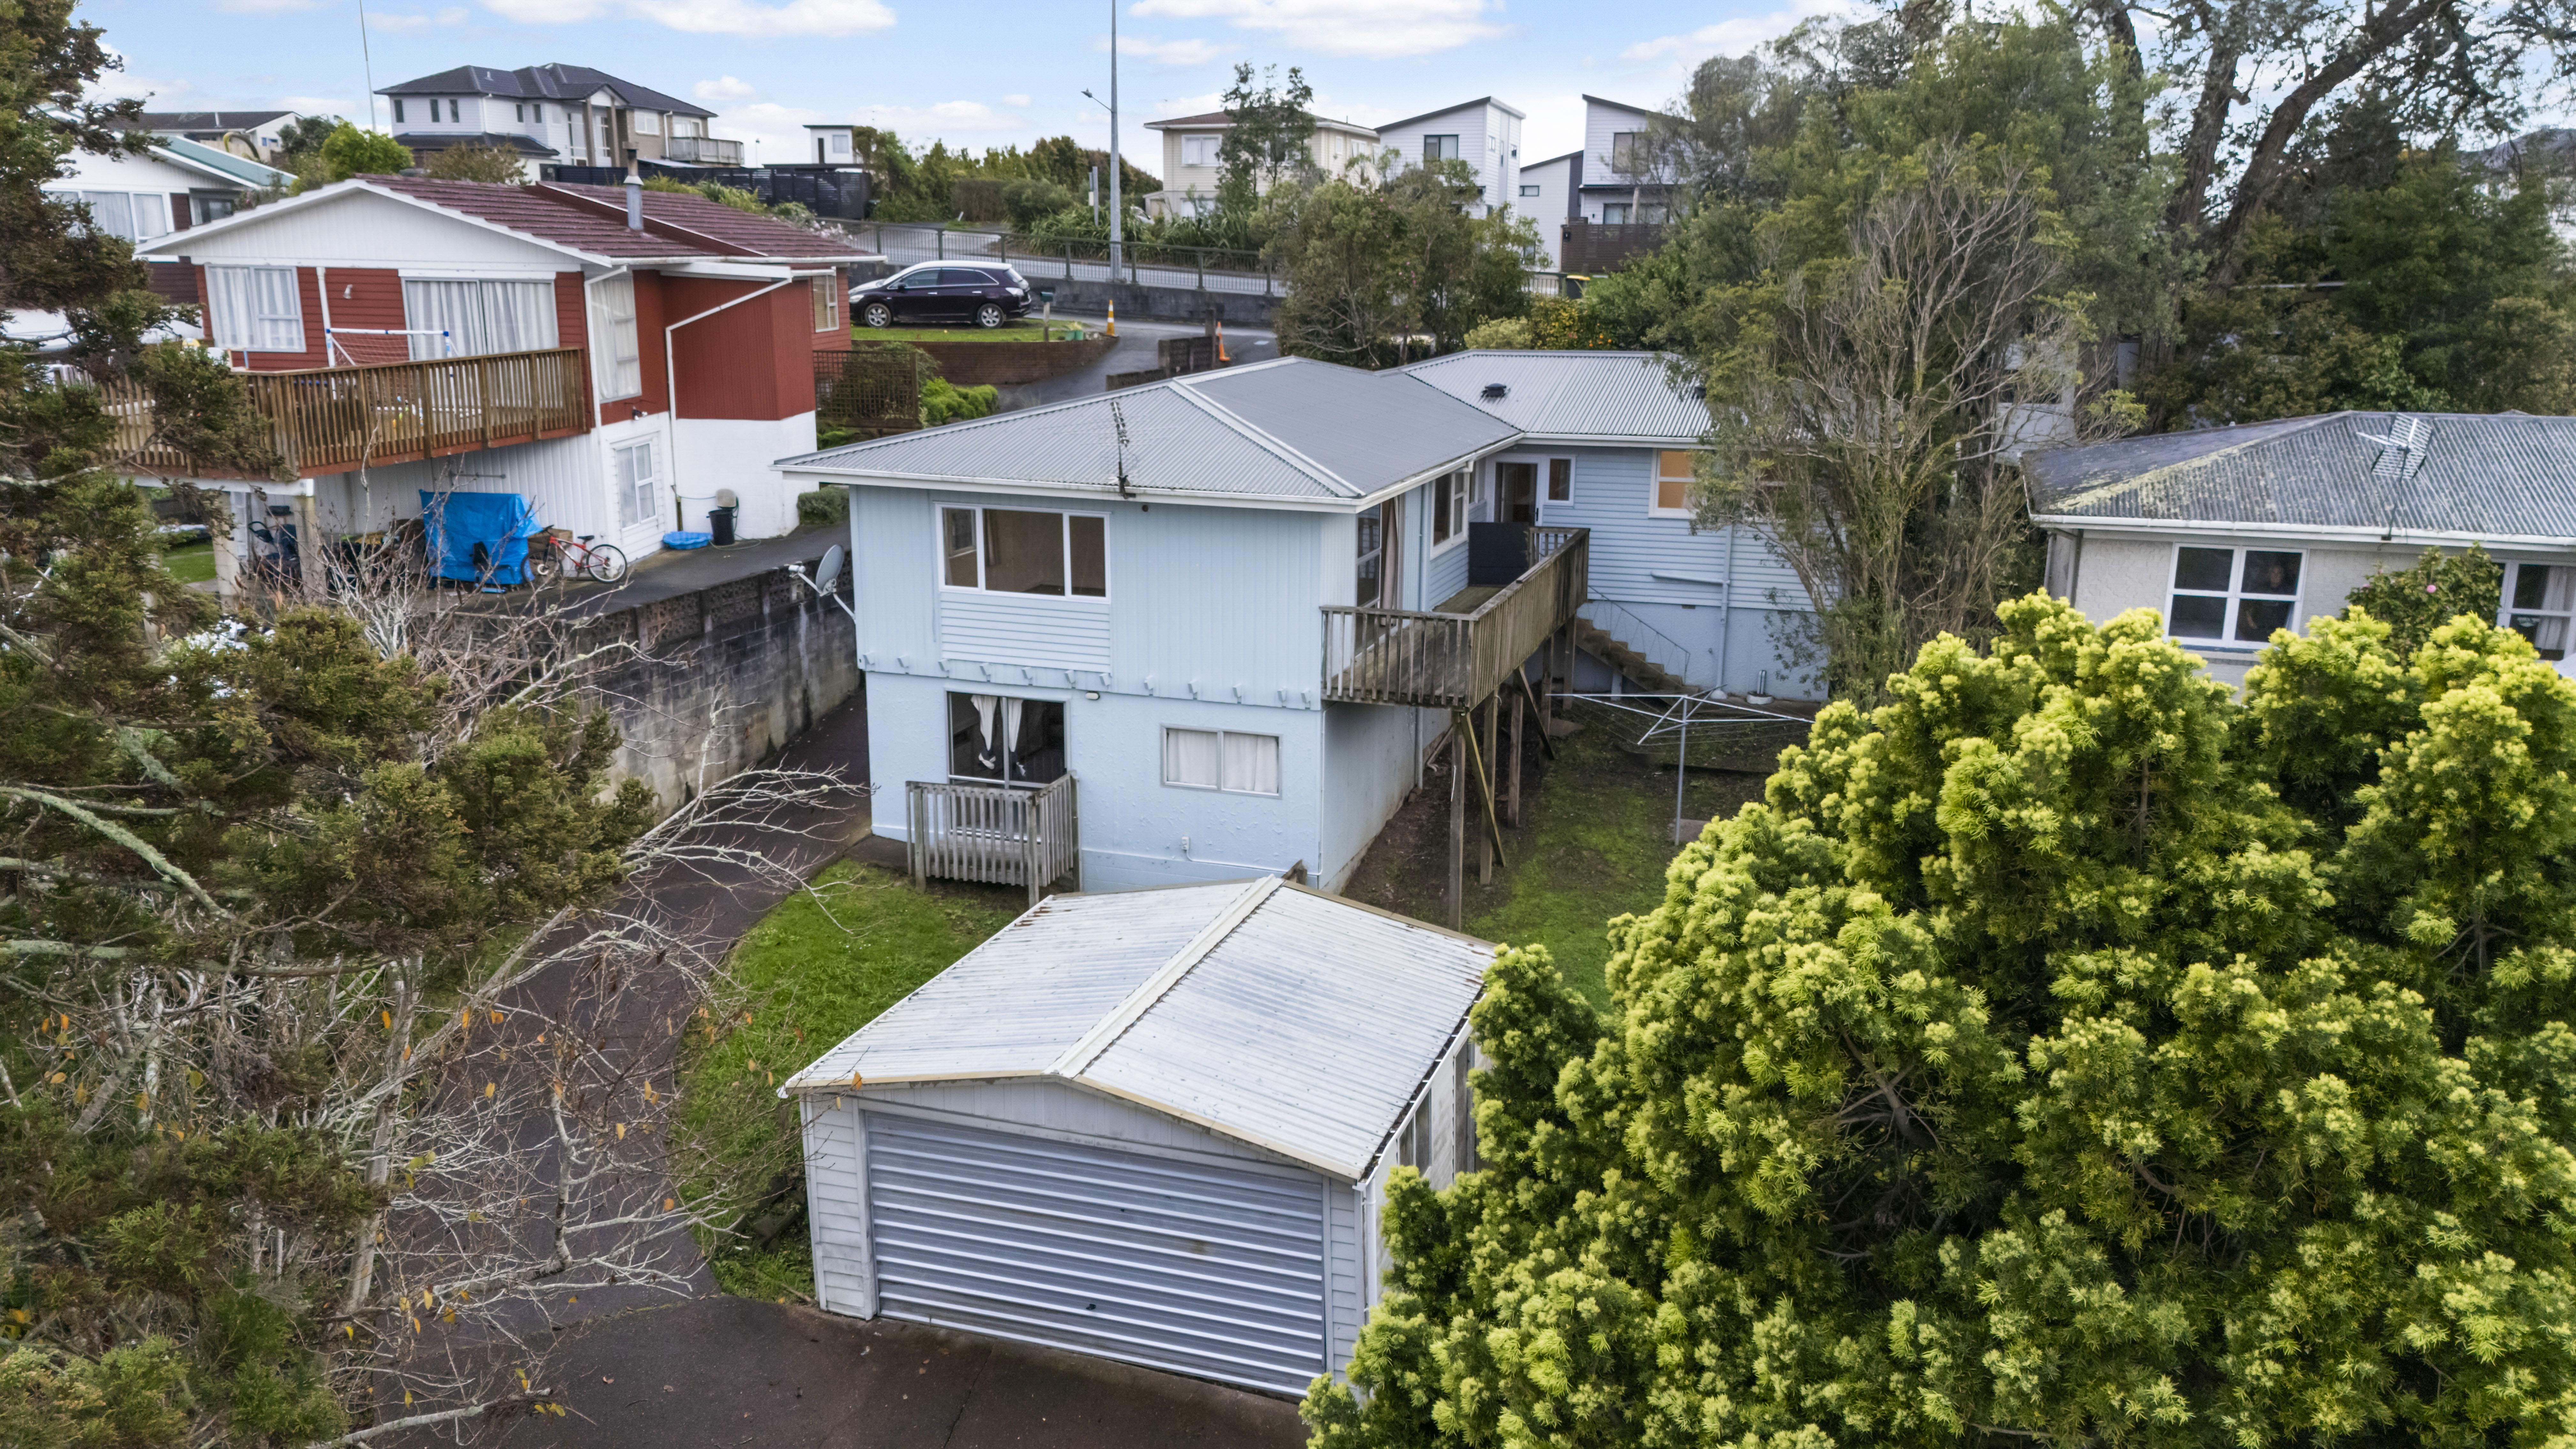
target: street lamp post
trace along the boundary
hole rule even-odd
[[[1120,274],[1123,228],[1118,100],[1117,0],[1111,0],[1110,19],[1110,111],[1111,121],[1110,144],[1110,272],[1113,283]]]

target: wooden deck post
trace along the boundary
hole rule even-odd
[[[1446,902],[1449,928],[1453,930],[1463,930],[1463,863],[1465,847],[1467,797],[1470,771],[1467,731],[1471,726],[1467,710],[1454,711],[1450,742],[1449,846],[1446,879]]]
[[[1481,744],[1485,794],[1488,801],[1492,801],[1495,785],[1495,769],[1498,762],[1496,750],[1499,721],[1499,690],[1485,700]],[[1480,885],[1492,885],[1495,860],[1495,843],[1489,834],[1482,837],[1479,855],[1478,880]]]
[[[308,492],[297,496],[293,499],[294,517],[297,530],[301,581],[307,602],[319,605],[327,599],[326,558],[318,524],[314,497]]]
[[[1507,795],[1509,823],[1516,829],[1522,825],[1521,794],[1522,762],[1525,700],[1523,695],[1516,692],[1512,696]]]

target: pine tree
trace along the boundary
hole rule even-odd
[[[2099,626],[2039,595],[2009,603],[1987,651],[1937,639],[1870,713],[1834,704],[1753,804],[1678,854],[1657,909],[1612,923],[1617,1020],[1595,1029],[1537,950],[1504,953],[1474,1023],[1496,1065],[1477,1079],[1486,1168],[1437,1193],[1400,1170],[1387,1217],[1399,1266],[1342,1388],[1320,1382],[1305,1405],[1321,1445],[1875,1445],[1972,1443],[2545,1445],[2576,1431],[2576,999],[2576,693],[2514,633],[2464,615],[2406,658],[2363,610],[2274,643],[2235,700],[2143,610]]]

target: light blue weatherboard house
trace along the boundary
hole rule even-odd
[[[1622,689],[1600,658],[1655,683],[1798,695],[1804,684],[1772,653],[1770,616],[1806,606],[1786,568],[1750,533],[1693,530],[1683,490],[1707,414],[1650,353],[1468,352],[1381,374],[1296,358],[1238,367],[786,459],[777,466],[804,487],[848,487],[859,662],[865,672],[876,833],[908,841],[917,872],[1041,887],[1070,875],[1092,891],[1305,870],[1321,888],[1338,891],[1460,713],[1552,679]]]

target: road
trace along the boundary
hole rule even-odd
[[[1006,259],[1039,287],[1051,280],[1110,281],[1113,275],[1105,261],[1069,260],[1063,257],[1004,250],[1001,237],[994,233],[951,231],[928,225],[868,222],[844,224],[844,229],[898,267],[938,259]],[[1259,294],[1276,292],[1277,282],[1257,272],[1201,270],[1193,266],[1131,263],[1118,279],[1142,285]]]
[[[1200,324],[1121,320],[1118,324],[1118,346],[1090,367],[1035,383],[1000,387],[996,411],[1006,411],[1100,395],[1110,374],[1150,370],[1157,365],[1156,342],[1162,338],[1200,335],[1204,329]],[[1279,354],[1274,333],[1264,329],[1228,326],[1223,333],[1227,352],[1234,365],[1275,359]],[[1099,325],[1104,319],[1092,317],[1081,319]]]

